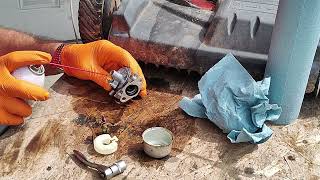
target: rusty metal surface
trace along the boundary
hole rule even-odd
[[[209,25],[209,20],[214,13],[211,11],[205,11],[177,5],[164,0],[150,1],[139,0],[135,2],[131,1],[124,1],[117,12],[115,12],[110,33],[108,38],[116,44],[125,48],[137,58],[147,63],[151,63],[159,65],[164,65],[168,67],[174,67],[180,69],[185,69],[203,72],[207,70],[207,66],[202,65],[200,61],[195,61],[198,49],[201,44]],[[214,63],[208,62],[212,65]]]
[[[124,0],[119,9],[113,16],[112,27],[108,36],[109,40],[127,50],[137,59],[145,63],[150,63],[178,69],[184,69],[202,74],[204,73],[228,53],[233,53],[242,64],[256,80],[261,80],[263,76],[265,67],[267,60],[273,26],[277,8],[278,0],[274,0],[267,3],[263,3],[259,0],[247,1],[224,1],[220,6],[216,13],[208,11],[177,5],[164,0],[138,0],[136,1]],[[320,69],[318,56],[317,56],[310,75],[307,91],[308,94],[313,91]]]
[[[255,68],[263,71],[263,67],[267,60],[267,56],[278,3],[277,0],[265,4],[260,1],[225,1],[221,3],[217,12],[208,11],[177,5],[164,0],[138,0],[136,1],[124,0],[119,9],[113,16],[112,28],[108,37],[111,41],[123,47],[133,54],[142,61],[159,65],[164,65],[181,69],[186,69],[204,73],[225,55],[231,51],[243,64],[254,64]]]

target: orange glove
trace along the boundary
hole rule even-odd
[[[110,72],[113,70],[117,70],[123,67],[127,67],[131,69],[132,73],[139,75],[139,77],[143,79],[143,83],[141,89],[140,96],[144,96],[147,94],[146,89],[146,82],[142,71],[140,67],[136,61],[131,55],[131,54],[122,48],[106,40],[97,41],[85,44],[78,44],[68,45],[64,47],[61,53],[61,64],[78,68],[88,71],[100,73],[98,74],[87,72],[77,70],[73,69],[64,68],[65,73],[72,76],[85,80],[91,80],[95,82],[102,87],[110,92],[111,88],[108,82],[111,78]],[[104,74],[106,75],[99,75]]]
[[[17,51],[0,57],[0,124],[5,125],[17,125],[23,123],[23,117],[30,116],[32,111],[30,106],[22,99],[31,100],[44,100],[48,99],[49,95],[47,91],[42,88],[32,84],[25,81],[15,79],[11,74],[17,68],[26,66],[34,64],[46,64],[51,61],[51,57],[49,54],[37,51]]]

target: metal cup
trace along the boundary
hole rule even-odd
[[[144,152],[148,155],[154,158],[161,158],[165,157],[170,154],[172,148],[173,136],[172,134],[169,130],[162,127],[153,127],[148,129],[143,132],[142,136],[144,143]]]

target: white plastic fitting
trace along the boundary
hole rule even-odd
[[[93,141],[95,151],[99,153],[99,154],[103,154],[106,155],[111,154],[117,151],[118,147],[118,142],[117,144],[118,138],[115,136],[112,137],[108,134],[103,134],[98,136],[94,139],[94,143]]]

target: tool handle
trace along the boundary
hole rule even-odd
[[[101,173],[105,173],[104,172],[107,168],[106,166],[94,163],[91,162],[87,160],[85,156],[80,152],[76,150],[73,150],[73,152],[76,158],[80,161],[85,165],[91,168],[95,169]]]

